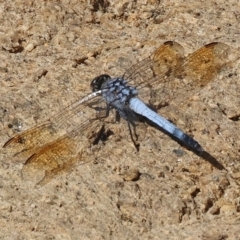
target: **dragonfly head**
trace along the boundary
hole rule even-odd
[[[109,81],[111,78],[110,76],[106,74],[102,74],[102,75],[95,77],[91,82],[90,86],[92,91],[94,92],[100,90],[104,87],[105,83]]]

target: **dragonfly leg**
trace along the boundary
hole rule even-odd
[[[135,125],[131,125],[129,121],[127,121],[129,131],[131,139],[137,151],[139,151],[139,143],[137,143],[138,137],[136,132],[136,128]],[[133,126],[133,132],[132,130],[131,126],[132,128]],[[134,137],[133,136],[134,133]],[[133,138],[135,137],[135,139]]]

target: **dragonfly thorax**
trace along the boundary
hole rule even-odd
[[[122,117],[133,125],[134,125],[134,123],[137,119],[136,115],[129,107],[129,103],[131,98],[137,97],[138,92],[136,88],[129,85],[128,85],[127,81],[122,78],[112,78],[108,75],[104,74],[97,77],[92,80],[91,85],[92,91],[100,91],[102,96],[107,103],[107,105],[112,107],[116,109],[120,115]]]
[[[106,101],[112,105],[127,104],[131,98],[136,97],[137,97],[137,93],[138,93],[136,88],[128,85],[126,81],[122,78],[113,78],[103,84],[102,87],[102,95],[106,100]],[[117,107],[119,106],[114,106]]]
[[[109,104],[114,106],[115,107],[119,108],[121,104],[126,104],[132,97],[136,97],[138,92],[136,88],[128,85],[126,80],[122,78],[112,78],[108,75],[104,74],[97,77],[92,80],[91,85],[92,91],[95,91],[102,90],[102,95]]]

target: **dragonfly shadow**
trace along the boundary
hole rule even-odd
[[[197,153],[195,152],[198,156],[207,161],[211,164],[216,168],[220,170],[226,170],[226,169],[217,159],[207,152],[205,151],[200,152],[202,153]]]

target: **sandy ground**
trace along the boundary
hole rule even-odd
[[[1,74],[0,101],[0,124],[1,130],[0,145],[4,144],[15,133],[27,129],[44,120],[68,104],[90,92],[89,83],[97,75],[104,73],[114,76],[119,76],[132,64],[146,57],[163,42],[173,40],[182,44],[187,54],[210,42],[220,41],[229,45],[235,55],[234,61],[219,74],[212,83],[197,94],[197,100],[183,106],[181,118],[175,118],[165,109],[158,110],[187,132],[192,134],[205,149],[224,166],[226,170],[220,170],[177,143],[163,133],[144,123],[139,123],[140,148],[139,152],[133,147],[125,121],[107,126],[114,133],[89,151],[88,162],[84,164],[77,164],[69,174],[63,174],[41,188],[35,188],[21,178],[21,171],[24,161],[19,161],[3,151],[0,156],[0,239],[24,239],[190,239],[240,239],[240,146],[239,129],[240,103],[239,68],[240,4],[238,0],[222,1],[175,1],[171,0],[113,1],[102,0],[78,1],[48,1],[16,0],[0,2],[0,70]]]

